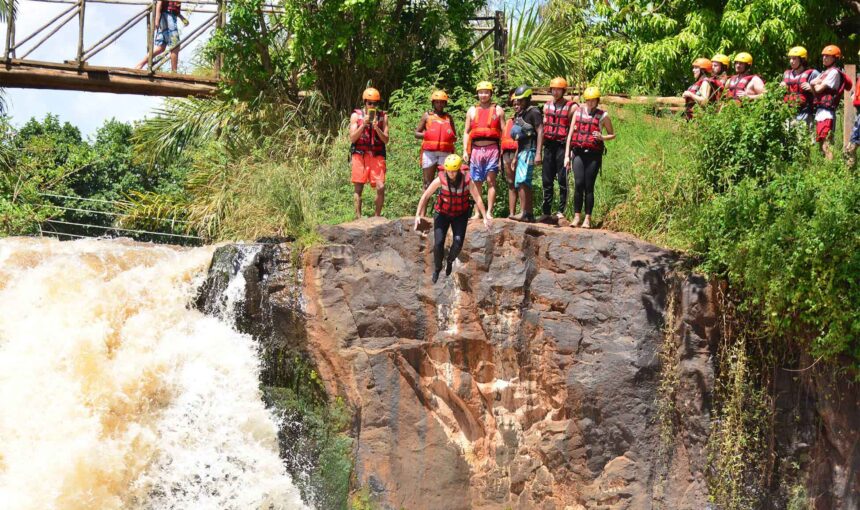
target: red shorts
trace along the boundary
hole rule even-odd
[[[816,141],[821,142],[826,141],[832,138],[834,123],[834,119],[824,119],[826,120],[816,121]]]
[[[386,160],[384,155],[378,155],[368,152],[361,154],[356,153],[352,154],[351,163],[351,182],[355,184],[364,184],[369,183],[373,187],[384,187],[386,171]]]

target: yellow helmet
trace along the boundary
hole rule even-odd
[[[443,168],[447,171],[459,171],[462,165],[462,159],[459,155],[454,153],[447,156],[443,164]]]
[[[750,65],[754,64],[753,63],[753,58],[750,53],[744,52],[739,52],[735,57],[734,61],[744,63]]]
[[[795,46],[790,49],[787,56],[792,57],[797,57],[801,58],[806,59],[808,58],[808,54],[807,49],[801,46]]]
[[[600,90],[596,87],[591,86],[585,89],[581,97],[586,100],[599,99],[601,96]]]
[[[446,92],[442,90],[437,90],[431,94],[431,102],[434,101],[449,101],[449,98]]]
[[[565,78],[561,77],[556,77],[551,80],[550,84],[550,88],[567,88],[568,84]]]
[[[727,56],[723,54],[719,53],[714,55],[711,59],[713,61],[718,62],[724,66],[724,67],[728,67],[730,65],[730,61],[728,56]]]
[[[476,91],[486,90],[493,91],[494,87],[492,83],[488,81],[482,81],[478,83],[476,87]]]

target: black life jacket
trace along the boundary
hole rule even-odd
[[[451,217],[456,217],[469,212],[472,202],[469,186],[471,179],[468,171],[460,170],[460,185],[456,187],[449,182],[447,172],[442,170],[437,174],[441,182],[441,186],[438,191],[436,203],[434,208],[436,212]]]
[[[543,121],[544,129],[544,139],[550,141],[566,141],[570,125],[570,111],[576,103],[572,101],[566,101],[564,105],[559,108],[553,100],[545,104]]]
[[[533,105],[531,105],[520,115],[516,115],[514,118],[514,125],[519,127],[519,132],[515,138],[517,141],[520,150],[528,150],[535,144],[537,136],[537,130],[533,125],[526,121],[524,117],[529,111],[534,110],[539,112],[539,109]]]

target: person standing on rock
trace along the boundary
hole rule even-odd
[[[605,152],[604,142],[616,138],[612,123],[607,112],[598,108],[601,92],[595,87],[587,87],[582,96],[586,104],[577,110],[574,116],[574,124],[568,137],[565,165],[573,170],[575,184],[574,197],[574,217],[570,226],[579,227],[580,214],[584,203],[585,209],[585,218],[581,226],[586,229],[591,227],[591,218],[594,202],[594,188],[602,163],[602,158]]]
[[[354,110],[350,118],[349,138],[351,143],[350,152],[352,170],[351,175],[351,180],[354,185],[354,207],[356,220],[361,217],[362,195],[364,185],[368,183],[376,189],[375,216],[381,216],[384,200],[384,187],[386,172],[386,145],[389,140],[389,128],[385,112],[378,109],[381,98],[379,91],[374,88],[367,88],[363,93],[364,108]]]
[[[438,167],[444,163],[445,158],[453,152],[456,139],[456,132],[452,117],[445,111],[449,98],[445,91],[439,90],[432,93],[431,98],[432,109],[424,114],[420,120],[415,133],[416,139],[423,140],[421,148],[421,163],[423,175],[423,185],[425,190],[435,177]]]
[[[452,272],[453,264],[462,249],[473,202],[482,216],[485,227],[490,228],[491,219],[483,205],[480,191],[471,177],[460,155],[450,154],[439,168],[438,176],[431,182],[421,197],[416,212],[414,228],[417,232],[424,211],[431,196],[438,191],[434,219],[434,269],[431,282],[436,283],[442,268],[445,240],[450,227],[452,231],[453,240],[447,256],[446,276]]]
[[[501,139],[502,161],[501,161],[504,173],[504,176],[508,186],[509,217],[513,217],[516,213],[516,207],[518,199],[517,191],[515,185],[515,172],[518,144],[511,136],[511,132],[513,127],[513,119],[508,119],[505,125]]]
[[[513,99],[515,111],[513,127],[511,133],[512,138],[516,140],[518,144],[515,178],[515,184],[519,197],[522,212],[518,215],[514,215],[511,219],[534,223],[532,182],[534,166],[542,163],[543,137],[543,115],[540,109],[531,104],[532,88],[522,85],[514,91]]]
[[[493,84],[487,81],[482,81],[476,86],[479,104],[471,107],[467,112],[464,131],[464,149],[463,160],[470,166],[470,178],[481,189],[484,182],[488,182],[488,193],[487,198],[488,210],[492,212],[496,194],[496,179],[499,168],[500,156],[500,143],[502,127],[505,123],[505,116],[503,108],[492,102]]]
[[[573,101],[566,99],[564,95],[568,84],[564,77],[556,77],[550,81],[550,89],[553,99],[543,105],[543,153],[542,176],[543,196],[541,221],[548,219],[552,211],[552,206],[554,191],[554,181],[558,179],[559,189],[559,205],[555,215],[558,220],[563,219],[567,207],[568,193],[568,173],[564,165],[566,140],[577,104]]]

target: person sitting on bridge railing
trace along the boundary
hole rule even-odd
[[[136,68],[143,69],[148,63],[151,57],[154,57],[162,53],[168,48],[170,48],[170,54],[171,68],[172,72],[176,72],[178,67],[179,48],[179,35],[178,22],[181,15],[181,2],[160,0],[156,2],[155,11],[155,22],[156,32],[152,56],[148,55],[137,64]]]
[[[728,79],[727,71],[729,67],[730,63],[728,56],[718,53],[711,58],[712,66],[712,83],[715,89],[714,93],[717,100],[719,100],[722,96],[725,84]]]
[[[712,64],[710,60],[706,58],[697,58],[693,63],[693,75],[695,82],[684,92],[682,96],[685,100],[685,108],[684,115],[689,121],[693,116],[693,111],[696,105],[706,106],[714,97],[715,88],[709,75],[712,68]]]
[[[744,98],[753,99],[757,99],[763,95],[765,91],[765,87],[763,79],[757,75],[749,73],[753,63],[753,58],[748,52],[741,52],[736,55],[734,61],[736,74],[729,78],[725,84],[725,97],[733,99],[739,103]]]

